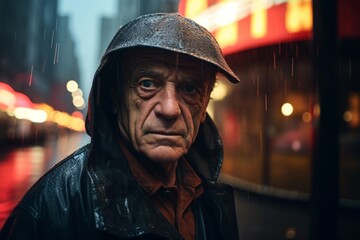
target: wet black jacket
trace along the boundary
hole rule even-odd
[[[155,207],[145,192],[132,176],[126,159],[119,147],[117,136],[115,118],[112,110],[110,93],[114,87],[116,73],[113,67],[119,65],[118,58],[109,54],[103,58],[101,65],[95,75],[89,99],[87,122],[87,131],[91,138],[91,143],[83,147],[59,163],[43,176],[26,194],[11,214],[0,234],[0,240],[11,239],[88,239],[182,239],[181,235],[163,216]],[[217,129],[208,115],[206,121],[201,124],[197,137],[186,156],[189,162],[202,180],[204,185],[204,194],[194,201],[191,206],[194,212],[196,225],[196,239],[230,240],[237,239],[238,235],[233,196],[232,187],[217,182],[223,158],[223,150],[221,140]]]
[[[109,166],[100,171],[89,166],[92,149],[92,145],[87,145],[62,161],[37,182],[26,195],[15,209],[2,230],[0,239],[121,239],[125,238],[144,239],[182,239],[178,232],[174,228],[153,205],[151,201],[143,190],[131,176],[126,160],[120,152],[119,161],[108,162]],[[209,181],[205,181],[205,193],[193,205],[196,221],[196,231],[197,239],[237,239],[237,226],[235,216],[232,191],[229,186]]]

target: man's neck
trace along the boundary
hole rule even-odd
[[[139,163],[149,171],[153,176],[157,178],[162,182],[164,186],[176,186],[177,172],[177,168],[178,162],[179,160],[175,162],[164,163],[160,163],[152,161],[142,156],[135,152],[131,146],[132,145],[128,145],[126,140],[121,136],[123,135],[119,135],[119,139],[118,137],[119,142],[122,147],[123,151],[127,151],[128,152],[136,158],[138,159]]]
[[[177,169],[178,161],[170,163],[159,163],[152,161],[148,159],[143,159],[139,161],[142,163],[142,164],[152,175],[160,180],[164,186],[171,187],[176,186],[177,173]]]
[[[161,181],[163,182],[164,186],[176,186],[177,172],[177,167],[178,161],[171,163],[161,164],[161,166],[163,169],[160,176],[161,176]]]

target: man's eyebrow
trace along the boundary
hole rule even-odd
[[[161,78],[159,77],[164,77],[164,73],[160,72],[162,71],[157,71],[156,69],[148,67],[142,67],[138,69],[136,69],[133,73],[133,77],[147,76],[157,78],[155,77]]]
[[[190,83],[194,85],[201,85],[203,83],[202,79],[199,78],[195,76],[185,76],[180,78],[179,77],[179,81],[182,83]]]
[[[202,74],[192,74],[188,75],[186,74],[180,78],[180,81],[186,83],[192,83],[198,85],[202,85],[208,80],[206,76]]]

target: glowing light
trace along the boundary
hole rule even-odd
[[[301,142],[298,140],[294,140],[291,145],[292,150],[297,151],[301,150],[302,146]]]
[[[84,119],[84,118],[83,114],[79,111],[74,111],[71,115],[72,117],[81,118],[79,119]]]
[[[344,113],[344,119],[346,121],[345,119],[348,119],[348,122],[350,127],[357,128],[360,124],[360,95],[358,94],[352,93],[354,94],[350,94],[349,99],[349,107],[348,112],[350,113]],[[345,114],[347,115],[351,115],[346,118]]]
[[[226,2],[221,2],[211,6],[207,8],[201,12],[195,17],[193,17],[194,20],[206,28],[210,31],[215,31],[227,25],[234,23],[240,19],[245,18],[250,12],[250,2],[246,1],[224,1]]]
[[[281,108],[281,111],[284,116],[290,116],[293,112],[293,106],[289,103],[284,103]]]
[[[19,107],[14,110],[14,116],[18,119],[25,119],[35,123],[42,123],[46,121],[47,119],[47,114],[45,111],[41,110],[37,110],[29,108],[21,107]]]
[[[39,103],[41,104],[35,104],[34,107],[36,109],[42,110],[46,112],[49,116],[54,110],[54,108],[49,105],[44,103]]]
[[[317,104],[316,104],[313,109],[314,115],[314,116],[319,117],[320,115],[321,109],[320,111],[320,106]]]
[[[0,89],[0,103],[5,105],[6,106],[12,106],[16,103],[16,99],[15,94],[6,90],[2,89]]]
[[[213,92],[211,94],[211,99],[215,101],[219,101],[225,98],[228,94],[228,90],[227,86],[223,83],[221,82],[217,82],[215,87],[214,88]]]
[[[287,30],[292,33],[298,32],[302,30],[311,30],[312,28],[312,5],[311,0],[289,0],[287,6],[286,15],[286,19],[285,21]]]
[[[61,126],[66,126],[70,121],[71,120],[69,115],[66,113],[57,111],[54,116],[54,122]]]
[[[290,228],[286,229],[286,235],[287,239],[294,239],[296,235],[296,228],[292,227],[288,227]]]
[[[22,93],[14,91],[9,85],[4,83],[0,82],[0,108],[5,108],[3,109],[10,117],[14,117],[17,119],[22,119],[30,121],[34,123],[43,123],[47,121],[52,122],[61,126],[72,130],[81,132],[85,131],[85,123],[83,119],[84,117],[82,113],[76,110],[71,116],[67,113],[58,111],[49,105],[45,103],[32,103],[28,96]],[[78,88],[78,84],[73,80],[70,80],[67,85],[68,90],[74,95],[77,102],[81,105],[79,109],[84,108],[85,106],[85,102],[82,96],[83,95],[82,91]]]
[[[80,110],[81,110],[85,108],[86,106],[85,101],[84,104],[78,107],[76,108]]]
[[[312,13],[312,0],[211,0],[182,0],[184,3],[179,10],[186,16],[203,26],[213,34],[225,54],[233,53],[238,50],[242,50],[256,46],[271,44],[275,42],[289,41],[289,38],[293,38],[292,33],[302,33],[294,38],[304,39],[305,38],[310,38],[312,27],[313,18]],[[229,25],[236,25],[236,32],[230,34]],[[227,35],[231,37],[231,41],[226,39]],[[275,13],[276,17],[270,17]],[[235,42],[232,38],[236,36]],[[221,30],[222,34],[217,33]]]
[[[345,111],[347,112],[344,112],[343,116],[343,120],[346,122],[351,122],[352,118],[352,113],[349,111]]]
[[[302,120],[305,122],[310,122],[312,118],[311,114],[308,112],[306,112],[302,114]]]
[[[237,42],[238,34],[238,28],[236,23],[235,23],[228,25],[218,30],[215,34],[215,36],[219,44],[222,48],[233,45]]]
[[[191,18],[192,17],[196,16],[198,13],[207,8],[207,1],[205,0],[189,0],[186,5],[185,14],[187,16]]]
[[[15,92],[16,101],[15,106],[18,107],[22,107],[31,108],[33,107],[33,103],[32,102],[27,95],[24,94],[19,92]]]
[[[69,80],[66,85],[67,90],[70,92],[74,92],[78,89],[78,85],[76,81],[72,80]]]
[[[83,98],[80,96],[75,96],[73,99],[73,105],[78,108],[84,106],[85,102]]]
[[[209,114],[212,119],[214,119],[215,115],[214,116],[215,112],[214,108],[214,104],[211,100],[208,105],[206,110],[208,114]]]
[[[32,110],[32,114],[29,116],[29,120],[35,123],[42,123],[46,121],[47,119],[47,113],[45,111],[41,110]]]
[[[10,117],[14,117],[14,112],[15,108],[13,107],[9,107],[6,111],[6,112]]]
[[[83,93],[81,89],[79,87],[78,89],[71,93],[73,98],[77,96],[78,96],[82,97],[83,95]]]
[[[250,28],[252,37],[257,38],[261,38],[265,36],[267,32],[267,11],[266,6],[262,0],[257,0],[253,1],[253,8],[251,16],[251,26]]]
[[[85,125],[83,120],[79,118],[75,118],[73,117],[68,127],[76,131],[84,131],[85,129]]]
[[[225,26],[236,22],[246,17],[260,9],[264,9],[264,11],[274,6],[282,4],[287,2],[289,0],[279,0],[275,1],[269,0],[258,0],[255,2],[252,0],[227,0],[221,1],[208,7],[209,8],[200,7],[193,11],[187,9],[191,7],[189,3],[196,1],[192,0],[187,3],[185,14],[187,17],[191,18],[206,28],[211,32],[213,32]],[[261,13],[261,19],[265,16]]]
[[[10,92],[14,92],[13,88],[9,85],[5,83],[1,82],[0,83],[0,89],[6,90],[6,91]]]
[[[14,116],[18,119],[26,119],[26,117],[28,114],[27,108],[17,107],[19,108],[16,108],[14,112]]]

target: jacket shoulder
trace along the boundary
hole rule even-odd
[[[46,224],[49,229],[61,228],[64,223],[71,223],[77,214],[85,218],[90,217],[89,212],[84,210],[89,208],[89,195],[89,180],[86,168],[86,164],[89,153],[90,146],[86,145],[73,153],[58,163],[42,176],[30,189],[21,200],[12,213],[20,216],[19,212],[31,218],[39,224]],[[77,209],[81,209],[81,214]]]
[[[41,177],[30,189],[25,195],[23,199],[21,200],[20,205],[28,204],[29,202],[33,202],[36,200],[41,200],[41,198],[51,198],[53,197],[58,198],[62,194],[69,193],[80,188],[81,181],[84,173],[85,164],[89,151],[89,146],[87,145],[80,148],[70,155],[56,164]]]

